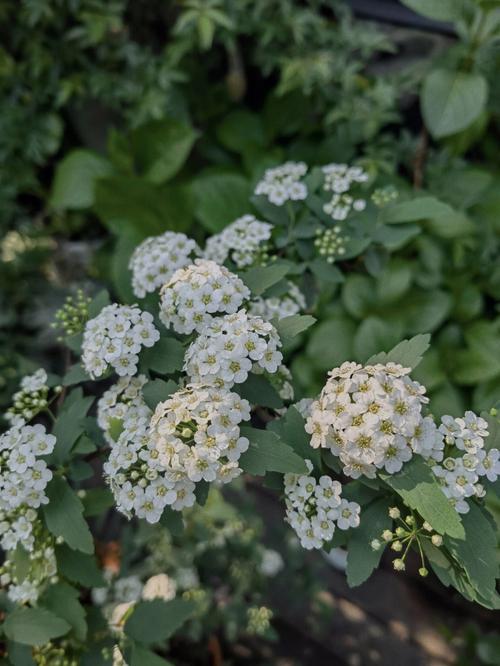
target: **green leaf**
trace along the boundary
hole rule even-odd
[[[73,550],[64,544],[56,546],[56,557],[59,574],[71,581],[87,587],[102,587],[106,586],[106,582],[103,577],[102,572],[99,568],[95,557]]]
[[[167,507],[163,512],[160,519],[160,524],[164,527],[174,536],[179,536],[183,534],[184,528],[184,524],[181,511],[176,511]]]
[[[172,119],[164,119],[151,121],[132,131],[130,137],[135,163],[141,176],[153,183],[159,184],[173,177],[181,168],[185,162],[199,133],[190,126]]]
[[[260,296],[268,289],[282,280],[285,275],[289,272],[290,266],[285,263],[276,263],[266,267],[255,267],[248,270],[241,274],[242,279],[254,296]]]
[[[82,209],[90,207],[94,201],[94,192],[96,181],[100,178],[110,175],[114,169],[108,160],[89,150],[78,149],[71,152],[57,165],[49,204],[55,209]]]
[[[435,531],[463,540],[465,534],[460,517],[442,491],[429,466],[422,460],[415,457],[405,464],[402,471],[393,475],[381,473],[380,477],[394,490],[398,493],[409,507],[416,510],[422,518],[430,523]]]
[[[67,583],[60,582],[49,587],[43,594],[40,603],[43,606],[63,617],[71,626],[75,636],[78,640],[85,641],[87,634],[87,627],[85,611],[79,601],[79,592]]]
[[[57,537],[62,537],[71,548],[90,554],[94,552],[94,542],[88,526],[83,516],[83,505],[81,501],[65,480],[60,477],[54,477],[47,487],[47,495],[49,499],[49,503],[43,507],[45,521],[50,532]]]
[[[124,632],[130,638],[144,644],[150,644],[161,643],[173,635],[189,618],[195,610],[195,603],[179,599],[167,602],[156,599],[151,601],[144,601],[136,604],[131,615],[125,623]]]
[[[114,506],[115,502],[111,491],[106,488],[90,488],[85,490],[85,494],[82,500],[84,508],[84,517],[91,517],[99,515]]]
[[[446,319],[450,312],[452,305],[452,297],[448,292],[437,289],[432,290],[422,291],[412,290],[407,298],[408,302],[406,306],[402,306],[401,312],[406,314],[406,326],[407,332],[412,334],[431,332],[438,328]]]
[[[66,372],[62,380],[62,386],[71,386],[85,381],[89,381],[89,377],[88,375],[80,363],[76,363]]]
[[[482,597],[487,598],[496,589],[496,579],[498,575],[497,548],[497,537],[493,525],[492,519],[487,517],[486,511],[478,506],[473,502],[469,502],[470,509],[468,513],[462,515],[462,522],[465,532],[465,537],[461,539],[445,537],[445,545],[465,570],[472,585]]]
[[[373,550],[370,545],[373,540],[380,537],[383,530],[391,528],[392,521],[388,514],[390,501],[384,498],[379,498],[361,510],[360,519],[360,524],[351,534],[348,545],[347,567],[346,571],[348,584],[352,587],[359,585],[366,581],[374,570],[378,567],[384,548],[382,547],[377,551]]]
[[[9,641],[7,645],[7,652],[9,660],[8,664],[14,666],[37,666],[32,656],[32,647]]]
[[[166,400],[178,389],[178,385],[172,380],[165,381],[161,379],[156,379],[152,381],[149,381],[142,389],[143,398],[150,409],[154,410],[159,402],[162,402]]]
[[[313,328],[307,347],[307,356],[308,362],[314,366],[317,370],[325,371],[341,365],[345,360],[353,357],[353,341],[357,326],[349,317],[341,316],[320,323]],[[335,344],[331,343],[335,340]]]
[[[9,639],[18,643],[34,646],[41,646],[46,644],[52,639],[64,635],[71,629],[71,625],[66,621],[55,615],[48,610],[41,608],[18,608],[8,615],[3,626],[5,634]]]
[[[280,440],[292,448],[303,460],[309,459],[317,470],[321,470],[321,459],[320,450],[312,448],[310,444],[310,436],[305,430],[305,420],[295,407],[291,406],[282,418],[271,421],[267,428],[278,435]]]
[[[253,405],[257,405],[274,409],[279,409],[283,407],[283,401],[276,390],[265,376],[250,373],[246,381],[242,384],[234,388],[242,398],[246,399]]]
[[[170,374],[182,370],[184,359],[184,347],[181,342],[172,337],[163,335],[154,346],[144,350],[141,355],[141,366],[149,369],[161,374]]]
[[[405,202],[395,203],[382,209],[379,214],[379,219],[386,224],[413,222],[426,219],[432,219],[444,215],[453,213],[453,209],[447,204],[431,196],[423,196]]]
[[[100,290],[93,298],[88,307],[89,319],[94,318],[99,315],[103,308],[110,304],[110,299],[109,294],[107,290]]]
[[[390,362],[396,363],[414,369],[420,362],[423,355],[429,347],[430,338],[430,334],[420,334],[408,340],[402,341],[387,353],[383,352],[369,358],[367,362],[370,365],[379,363],[386,364]]]
[[[239,464],[244,471],[254,475],[262,476],[267,472],[274,472],[303,474],[307,473],[307,468],[302,458],[288,445],[283,442],[274,432],[247,427],[241,428],[241,434],[250,440],[250,448],[240,457]]]
[[[416,12],[428,18],[439,21],[457,21],[461,19],[467,7],[470,7],[468,0],[440,0],[436,2],[433,0],[402,0],[402,3]]]
[[[275,323],[278,334],[282,342],[288,342],[296,336],[309,328],[316,322],[315,318],[309,315],[300,315],[296,314],[282,318]]]
[[[486,105],[488,94],[488,88],[486,80],[483,75],[442,69],[431,70],[424,80],[421,99],[422,114],[427,127],[434,138],[441,138],[463,130],[479,117]]]
[[[479,321],[466,329],[465,336],[468,347],[464,350],[456,350],[454,358],[455,363],[452,372],[452,377],[460,385],[472,385],[495,378],[500,375],[500,342],[499,327],[497,322]]]
[[[78,439],[83,433],[85,429],[84,419],[90,408],[94,400],[92,396],[84,397],[82,389],[76,389],[67,397],[58,416],[53,429],[53,433],[56,437],[56,444],[50,459],[59,464],[67,460],[73,447]]]
[[[23,582],[28,575],[31,569],[31,560],[30,555],[19,542],[17,545],[13,555],[11,558],[14,568],[16,578],[19,582]]]
[[[134,645],[131,651],[130,662],[130,666],[173,666],[172,662],[167,661],[154,653],[138,645]]]
[[[354,353],[357,359],[363,361],[381,349],[389,349],[396,343],[399,337],[399,333],[394,324],[378,317],[368,317],[362,321],[355,334],[353,343]]]
[[[109,425],[107,431],[109,435],[115,443],[117,441],[124,428],[123,419],[113,417],[109,419]]]
[[[237,218],[247,213],[249,209],[249,198],[251,191],[250,185],[247,179],[235,173],[207,173],[199,176],[192,182],[192,191],[195,201],[195,216],[204,227],[210,232],[217,233]]]
[[[368,314],[376,301],[376,295],[373,280],[366,276],[357,274],[353,274],[348,277],[345,282],[342,289],[342,301],[348,313],[359,320]]]
[[[247,110],[237,110],[228,114],[216,128],[217,137],[221,144],[228,149],[241,154],[255,147],[263,147],[266,142],[264,130],[260,116]]]

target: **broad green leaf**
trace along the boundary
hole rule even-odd
[[[179,599],[166,602],[159,599],[139,602],[126,622],[124,629],[126,635],[133,640],[146,645],[161,643],[174,634],[189,618],[195,610],[195,603]]]
[[[164,119],[152,121],[133,130],[130,136],[131,144],[134,155],[135,164],[141,176],[154,183],[159,184],[173,177],[182,168],[199,133],[188,125],[172,119]]]
[[[179,536],[183,533],[184,529],[184,524],[182,516],[182,512],[176,511],[168,507],[163,511],[160,521],[160,524],[166,528],[174,536]]]
[[[92,396],[84,397],[81,389],[77,389],[72,391],[66,399],[54,425],[53,432],[57,441],[50,459],[59,464],[67,460],[73,447],[78,439],[83,433],[85,429],[84,420],[94,400]]]
[[[366,581],[374,570],[378,567],[383,551],[383,546],[377,552],[370,547],[372,540],[379,538],[383,530],[390,528],[392,521],[387,513],[390,506],[390,501],[384,498],[379,498],[360,511],[360,524],[351,534],[348,545],[347,567],[346,571],[348,584],[353,587],[361,584]]]
[[[423,291],[412,290],[408,296],[407,300],[407,304],[402,306],[400,311],[406,315],[406,329],[408,333],[413,334],[426,333],[434,331],[445,321],[449,314],[452,306],[452,297],[448,292],[438,289]]]
[[[250,184],[244,177],[235,173],[207,173],[199,176],[192,182],[192,191],[195,202],[195,215],[199,222],[210,232],[217,233],[234,220],[248,212],[249,206]]]
[[[57,165],[50,200],[51,206],[57,209],[82,209],[90,207],[94,201],[94,192],[96,180],[112,174],[113,168],[108,160],[89,150],[79,149],[71,152]]]
[[[353,348],[356,359],[363,361],[381,349],[390,349],[396,343],[400,336],[398,331],[394,324],[381,318],[372,316],[366,318],[360,324],[353,339]]]
[[[85,381],[89,381],[89,376],[80,363],[76,363],[67,371],[62,380],[62,386],[71,386]]]
[[[87,587],[103,587],[107,584],[98,566],[96,558],[92,555],[88,555],[78,551],[73,550],[66,545],[58,545],[56,548],[56,557],[59,574],[71,581]]]
[[[34,646],[41,646],[46,644],[52,639],[66,634],[71,629],[71,625],[65,620],[59,617],[48,610],[39,607],[37,608],[19,608],[8,614],[3,626],[5,634],[9,639],[18,643]]]
[[[280,338],[284,343],[289,341],[312,326],[316,321],[316,319],[310,315],[300,315],[296,314],[296,315],[287,316],[275,322],[276,328]]]
[[[246,381],[233,389],[237,391],[241,397],[249,401],[253,405],[257,405],[274,409],[280,409],[283,405],[283,401],[276,390],[265,376],[251,373]]]
[[[395,203],[384,208],[379,212],[379,219],[386,224],[413,222],[426,219],[432,219],[447,214],[453,213],[453,209],[447,204],[431,196],[423,196],[408,201]]]
[[[288,445],[281,441],[279,437],[273,432],[247,427],[241,428],[241,434],[250,440],[250,448],[240,457],[239,464],[244,471],[251,474],[261,476],[268,472],[292,473],[303,474],[307,473],[307,468],[302,458]]]
[[[266,267],[255,267],[248,270],[241,274],[241,277],[254,296],[260,296],[268,289],[282,280],[282,278],[290,271],[290,266],[285,263],[276,263]]]
[[[395,491],[399,494],[407,505],[418,512],[422,518],[430,523],[435,531],[460,539],[464,538],[465,532],[459,516],[442,491],[429,466],[422,460],[414,457],[411,461],[405,464],[401,472],[392,475],[383,473],[379,476]]]
[[[402,0],[402,3],[416,12],[428,18],[439,21],[457,21],[463,18],[464,12],[472,6],[469,0],[438,0],[437,2],[434,0]]]
[[[184,347],[181,342],[174,338],[163,335],[154,346],[144,350],[141,355],[141,367],[147,368],[161,374],[170,374],[181,370],[183,365],[184,357]]]
[[[260,116],[247,110],[237,110],[228,114],[216,128],[217,137],[222,145],[228,149],[242,154],[256,146],[263,147],[266,142],[265,133]]]
[[[112,440],[116,442],[123,431],[124,427],[123,419],[113,417],[109,419],[109,425],[107,431]]]
[[[369,358],[367,362],[370,365],[379,363],[386,364],[390,362],[396,363],[406,367],[415,368],[420,362],[423,355],[429,347],[430,339],[430,335],[426,334],[421,334],[414,337],[409,340],[405,340],[401,342],[388,352],[382,352]]]
[[[343,285],[341,294],[343,303],[348,313],[354,317],[360,319],[370,313],[376,301],[376,294],[373,280],[366,276],[358,274],[353,274],[348,277]]]
[[[305,430],[305,420],[295,407],[291,406],[282,418],[273,420],[268,426],[268,429],[277,434],[280,440],[289,446],[303,459],[309,459],[317,470],[321,470],[321,461],[320,450],[312,448],[310,444],[310,436]]]
[[[172,662],[166,660],[152,652],[138,645],[134,645],[131,651],[130,660],[130,666],[173,666]]]
[[[324,371],[341,365],[345,360],[353,357],[353,341],[357,326],[353,320],[345,316],[340,316],[329,320],[323,321],[313,328],[309,340],[307,347],[307,357],[308,363],[313,365],[316,369]]]
[[[86,639],[87,631],[87,625],[85,617],[85,611],[78,599],[80,594],[75,588],[64,582],[60,582],[49,587],[43,594],[40,603],[44,607],[61,616],[70,624],[77,639],[83,641]]]
[[[109,294],[107,290],[101,290],[93,297],[88,307],[89,319],[94,318],[99,315],[103,308],[110,304],[110,299]]]
[[[28,575],[31,569],[31,560],[30,555],[19,542],[17,545],[13,555],[9,557],[13,564],[16,578],[19,582],[23,582]]]
[[[479,321],[466,329],[465,336],[468,347],[464,350],[456,350],[454,358],[455,362],[452,372],[453,379],[459,384],[470,385],[493,379],[500,375],[500,345],[499,322]]]
[[[441,138],[458,132],[469,126],[482,112],[486,105],[488,94],[488,88],[486,80],[481,74],[468,73],[443,69],[434,69],[424,79],[421,98],[422,113],[427,127],[434,138]]]
[[[65,480],[60,477],[54,477],[47,487],[47,495],[50,502],[42,508],[48,529],[54,536],[63,538],[67,545],[76,550],[89,554],[94,552],[94,542],[88,526],[83,516],[84,507],[81,501]]]
[[[90,488],[85,490],[85,494],[82,499],[82,501],[84,508],[84,517],[91,517],[99,515],[103,513],[115,505],[114,498],[110,490],[106,488]]]
[[[9,641],[7,643],[7,652],[9,660],[7,663],[13,666],[36,666],[36,663],[33,658],[31,646],[25,645]]]
[[[393,261],[383,268],[377,278],[376,290],[378,303],[382,305],[390,304],[395,302],[408,292],[411,284],[413,274],[411,264],[406,261]]]
[[[142,389],[143,398],[150,409],[154,410],[156,408],[157,404],[166,400],[178,389],[178,385],[173,380],[165,381],[159,378],[149,382]]]

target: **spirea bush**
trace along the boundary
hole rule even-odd
[[[139,303],[111,303],[105,291],[89,302],[82,298],[67,327],[64,309],[59,315],[63,339],[75,362],[61,378],[40,370],[24,379],[7,417],[11,426],[0,438],[0,532],[5,558],[1,571],[9,655],[32,654],[37,663],[45,663],[47,650],[66,655],[67,663],[163,664],[168,639],[183,626],[195,631],[197,617],[212,603],[187,550],[183,567],[168,575],[157,563],[136,576],[119,577],[111,564],[102,573],[96,565],[93,533],[102,513],[114,507],[128,519],[138,519],[146,531],[160,524],[165,539],[180,537],[184,526],[202,518],[216,496],[237,479],[257,477],[274,489],[290,533],[306,549],[346,548],[348,584],[359,585],[375,571],[385,548],[394,552],[394,570],[404,571],[411,551],[419,558],[422,577],[432,570],[443,585],[488,608],[499,608],[496,526],[488,510],[488,498],[500,476],[500,424],[496,412],[455,414],[435,418],[424,386],[411,375],[429,346],[429,335],[418,335],[357,364],[348,358],[329,371],[319,396],[294,396],[294,378],[286,363],[297,353],[300,334],[317,324],[311,314],[324,280],[336,275],[335,257],[355,257],[372,242],[375,231],[366,224],[365,211],[387,205],[387,197],[374,196],[362,167],[336,164],[310,170],[304,162],[269,169],[255,187],[254,205],[262,218],[242,217],[202,248],[180,233],[146,240],[133,252],[127,275]],[[257,605],[248,609],[246,632],[265,634],[269,629],[270,611]],[[425,215],[437,202],[416,198],[403,203],[411,216]],[[263,576],[274,574],[287,565],[268,551],[259,566]],[[202,532],[196,549],[203,553],[211,534]],[[153,540],[148,545],[152,561],[157,555]]]

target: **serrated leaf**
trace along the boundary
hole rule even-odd
[[[251,191],[249,180],[236,173],[214,173],[208,172],[200,175],[192,181],[192,192],[195,203],[195,216],[206,229],[213,233],[217,233],[234,220],[248,212],[248,202]]]
[[[87,587],[104,587],[106,582],[94,556],[85,554],[81,552],[73,550],[66,545],[58,545],[56,548],[56,557],[58,568],[58,573],[71,581]]]
[[[297,314],[285,317],[275,322],[276,329],[280,338],[284,343],[289,341],[312,326],[316,321],[316,319],[310,315],[302,315]]]
[[[136,604],[131,615],[125,623],[124,632],[131,639],[146,645],[160,643],[166,640],[176,632],[194,612],[196,606],[193,602],[177,599],[167,602],[157,599],[150,601],[144,601]]]
[[[405,340],[401,342],[388,352],[382,352],[373,356],[368,359],[367,364],[371,365],[379,363],[384,364],[391,362],[403,365],[405,367],[415,368],[420,362],[425,351],[429,348],[430,334],[420,334],[408,340]]]
[[[382,209],[379,214],[379,218],[382,223],[388,224],[403,223],[435,218],[447,214],[453,213],[453,209],[447,204],[431,196],[424,196],[404,202],[395,203]]]
[[[88,526],[83,516],[84,507],[81,501],[65,480],[60,477],[56,477],[48,484],[46,492],[50,502],[43,507],[45,521],[49,530],[54,536],[63,538],[67,545],[76,550],[89,554],[94,553],[94,542]]]
[[[460,517],[442,491],[429,466],[422,460],[415,457],[405,464],[401,472],[392,475],[380,472],[380,477],[400,496],[409,507],[416,510],[422,518],[431,524],[434,530],[441,534],[445,534],[460,539],[464,538],[465,532]]]
[[[310,436],[305,430],[305,420],[295,407],[291,406],[282,418],[273,420],[268,426],[268,429],[277,434],[280,440],[292,448],[303,460],[309,459],[317,470],[321,470],[321,460],[320,449],[315,449],[310,446]]]
[[[241,428],[241,434],[249,439],[250,443],[249,449],[240,457],[239,464],[244,471],[254,475],[262,476],[268,472],[292,473],[303,474],[307,473],[307,468],[303,459],[288,445],[281,441],[279,437],[274,432],[247,427]]]
[[[9,639],[18,643],[34,646],[41,646],[46,644],[52,639],[65,635],[71,629],[71,625],[65,620],[57,616],[48,610],[41,608],[19,608],[8,614],[3,626],[5,634]]]
[[[184,347],[181,342],[172,337],[162,336],[153,346],[144,350],[141,355],[141,367],[147,368],[161,374],[170,374],[181,370],[183,365],[184,357]]]
[[[77,639],[83,641],[86,639],[87,631],[87,625],[85,617],[85,610],[78,600],[79,596],[79,592],[67,583],[61,582],[49,587],[44,593],[40,600],[40,604],[45,607],[63,617],[70,624]]]
[[[290,270],[290,266],[285,263],[278,263],[263,267],[255,267],[248,270],[241,274],[242,279],[254,296],[260,296],[268,289],[284,278]]]
[[[383,551],[382,547],[377,551],[373,550],[370,545],[373,540],[380,537],[383,530],[390,528],[392,521],[387,513],[391,503],[388,499],[381,498],[376,500],[360,511],[360,524],[351,534],[348,545],[347,566],[346,572],[348,584],[352,587],[359,585],[366,581],[379,564]]]
[[[178,389],[178,385],[173,380],[165,381],[161,379],[157,379],[148,382],[143,388],[142,391],[143,397],[146,403],[151,410],[155,409],[158,403],[166,400]]]

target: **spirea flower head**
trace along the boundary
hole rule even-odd
[[[497,448],[485,449],[485,439],[489,434],[487,421],[468,410],[462,418],[454,418],[450,416],[443,416],[439,427],[440,435],[444,437],[446,458],[440,457],[441,463],[434,466],[433,470],[441,484],[444,493],[448,497],[458,513],[467,513],[470,507],[468,502],[470,498],[483,497],[485,493],[484,487],[480,482],[481,477],[490,482],[495,482],[500,475],[500,452]]]
[[[249,447],[249,440],[240,434],[240,422],[250,419],[250,406],[248,402],[229,390],[194,384],[178,391],[167,400],[158,404],[151,420],[150,438],[152,446],[158,456],[158,463],[171,481],[190,484],[193,489],[195,483],[202,481],[227,483],[242,472],[237,463],[241,455]]]
[[[112,418],[122,420],[138,417],[146,417],[150,415],[150,411],[145,402],[142,394],[142,390],[147,381],[146,375],[139,375],[135,377],[126,376],[120,377],[118,381],[103,393],[97,404],[97,421],[99,426],[103,432],[106,440],[109,444],[113,444],[113,440],[109,434],[109,430]]]
[[[250,316],[243,309],[237,313],[214,319],[191,344],[187,350],[185,357],[184,369],[192,382],[211,384],[229,388],[235,384],[244,382],[254,367],[258,367],[270,373],[276,372],[280,365],[283,357],[279,349],[281,342],[274,326],[260,317]]]
[[[257,262],[267,250],[265,243],[271,237],[272,225],[258,220],[252,215],[248,214],[239,218],[229,225],[220,233],[210,237],[207,241],[203,256],[222,265],[229,258],[239,269]]]
[[[197,243],[182,233],[168,231],[161,235],[147,238],[135,249],[130,260],[129,267],[132,272],[132,287],[135,295],[139,298],[145,297],[147,293],[153,292],[165,284],[172,276],[176,270],[191,264],[195,256],[201,254]]]
[[[359,212],[363,210],[366,206],[366,201],[362,198],[356,198],[349,193],[353,185],[357,183],[362,183],[368,181],[368,174],[360,167],[351,167],[345,164],[339,164],[333,163],[322,167],[324,178],[324,190],[332,193],[332,197],[330,201],[323,206],[324,212],[332,217],[334,220],[341,221],[346,219],[352,210]]]
[[[159,333],[153,322],[153,318],[150,313],[141,311],[137,306],[131,306],[112,304],[103,308],[99,315],[87,322],[84,332],[82,348],[82,362],[87,373],[94,379],[103,375],[110,366],[121,376],[132,375],[136,373],[139,353],[142,347],[152,347],[159,338]]]
[[[264,172],[264,178],[256,185],[255,194],[267,197],[270,202],[279,207],[288,201],[304,200],[307,196],[308,192],[306,184],[300,180],[307,174],[307,165],[303,162],[295,162],[289,161],[277,167],[268,169]]]
[[[259,297],[255,299],[250,303],[248,308],[249,314],[259,316],[268,321],[275,319],[279,319],[297,314],[305,309],[306,305],[304,296],[298,287],[289,281],[286,293],[280,296],[265,298]]]
[[[39,369],[34,373],[23,378],[20,385],[20,390],[13,395],[13,405],[7,411],[5,415],[6,420],[12,425],[21,426],[47,407],[48,401],[49,388],[47,384],[48,379],[47,374],[44,369]]]
[[[306,430],[311,436],[311,446],[327,448],[342,461],[344,474],[356,478],[363,475],[373,478],[377,469],[384,469],[391,474],[399,471],[404,463],[412,457],[414,450],[433,449],[436,445],[436,428],[430,428],[428,433],[423,426],[422,405],[428,402],[424,387],[409,378],[409,369],[393,363],[364,366],[354,363],[344,363],[340,368],[336,368],[329,373],[329,378],[317,401],[313,403],[310,415],[306,423]]]
[[[341,484],[327,476],[321,476],[318,480],[310,474],[300,475],[292,474],[285,474],[285,483],[286,520],[296,532],[302,546],[306,549],[320,549],[331,540],[337,527],[343,530],[359,526],[360,505],[341,498]],[[310,473],[313,471],[312,462],[305,460]]]
[[[171,279],[165,284],[161,291],[160,318],[167,328],[172,327],[176,332],[188,334],[194,331],[200,332],[217,315],[236,312],[243,302],[250,297],[250,292],[241,279],[224,267],[210,260],[197,259],[194,264],[175,272]]]
[[[0,510],[7,512],[22,506],[37,508],[42,504],[46,504],[49,500],[44,492],[47,484],[52,479],[52,473],[48,468],[46,462],[39,457],[52,453],[56,440],[54,436],[47,433],[44,426],[38,424],[33,426],[27,425],[12,428],[0,436]]]

